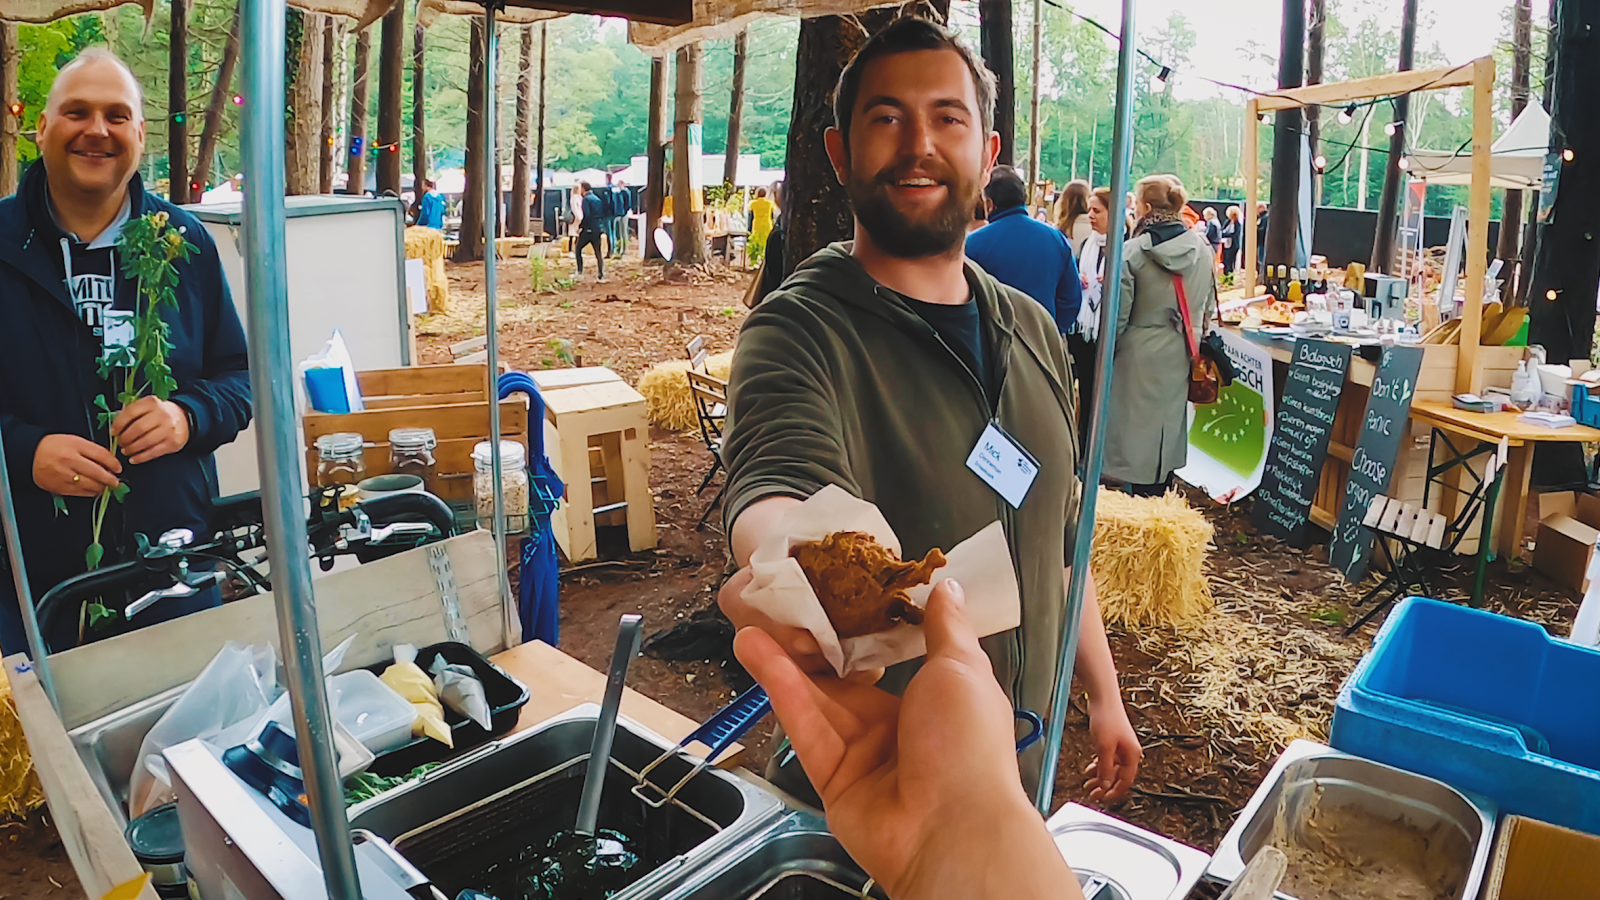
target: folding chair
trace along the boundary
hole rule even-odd
[[[1506,446],[1503,440],[1498,448],[1490,444],[1467,454],[1457,454],[1448,465],[1429,468],[1429,483],[1446,470],[1459,466],[1476,482],[1453,520],[1426,509],[1427,492],[1425,488],[1422,508],[1381,494],[1372,499],[1361,525],[1374,532],[1374,540],[1389,569],[1387,575],[1355,604],[1361,606],[1385,595],[1344,632],[1349,635],[1418,587],[1422,596],[1440,597],[1434,586],[1481,510],[1480,542],[1473,602],[1480,601],[1487,559],[1485,551],[1490,538],[1501,473],[1506,463]],[[1488,455],[1482,477],[1462,463],[1486,451]]]
[[[723,439],[722,429],[727,415],[727,382],[710,375],[706,370],[706,361],[708,354],[703,336],[696,336],[686,347],[690,365],[686,376],[696,407],[696,412],[704,446],[712,454],[713,464],[697,489],[697,495],[702,494],[719,470],[726,470],[721,454]],[[722,499],[727,488],[726,478],[723,484],[704,511],[697,524],[696,530],[702,530],[710,513]]]

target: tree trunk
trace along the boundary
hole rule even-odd
[[[470,21],[470,48],[467,90],[467,113],[464,169],[465,183],[461,207],[460,241],[454,256],[455,261],[464,262],[483,258],[484,223],[483,218],[484,199],[483,168],[484,141],[482,116],[485,109],[484,84],[485,63],[484,54],[485,21],[483,16],[471,16]]]
[[[730,186],[736,185],[737,165],[741,141],[742,114],[745,89],[748,45],[748,29],[740,31],[736,38],[728,123],[727,139],[725,145],[725,160],[723,176],[723,183]]]
[[[208,103],[193,170],[190,181],[200,185],[202,192],[210,178],[210,171],[222,127],[226,105],[232,100],[232,85],[234,72],[239,53],[242,5],[236,5],[232,24],[224,48]],[[228,178],[228,173],[218,173],[224,178]]]
[[[674,244],[674,266],[700,265],[706,261],[705,232],[702,214],[703,204],[700,181],[700,143],[690,139],[698,136],[702,120],[703,96],[701,73],[703,50],[701,43],[697,41],[678,49],[677,56],[676,89],[673,150]]]
[[[1530,191],[1526,212],[1523,236],[1523,256],[1528,272],[1521,280],[1519,287],[1522,303],[1531,308],[1533,301],[1531,269],[1537,257],[1541,230],[1538,220],[1538,209],[1541,204],[1541,190]],[[1560,50],[1559,10],[1562,0],[1549,0],[1545,49],[1544,77],[1541,101],[1547,111],[1551,110],[1557,60]]]
[[[1306,84],[1321,84],[1324,76],[1325,37],[1327,14],[1327,0],[1311,0],[1307,60]],[[1305,108],[1309,148],[1313,162],[1321,155],[1320,142],[1320,105],[1310,105]],[[1313,184],[1312,197],[1313,213],[1322,200],[1322,171],[1313,165]]]
[[[1527,271],[1519,257],[1519,240],[1525,191],[1506,191],[1496,256],[1506,262],[1502,300],[1508,303],[1518,296],[1518,283],[1527,279]],[[1517,0],[1514,10],[1511,116],[1513,121],[1526,107],[1529,101],[1531,57],[1531,0]]]
[[[174,204],[190,203],[190,189],[187,142],[188,138],[187,117],[188,18],[188,0],[170,0],[168,95],[168,134],[169,198]]]
[[[663,254],[656,244],[655,233],[659,226],[663,211],[666,182],[665,162],[666,150],[664,133],[667,71],[667,59],[663,56],[653,56],[651,63],[651,75],[647,124],[647,182],[644,195],[645,207],[645,231],[642,254],[643,260],[661,259]]]
[[[321,123],[323,16],[311,13],[299,13],[297,63],[291,103],[293,127],[286,132],[286,191],[292,195],[315,194],[319,188],[319,158]],[[298,12],[291,9],[291,17]]]
[[[415,203],[419,204],[423,191],[423,183],[429,176],[429,156],[425,125],[425,98],[426,94],[425,71],[425,45],[426,31],[419,20],[413,29],[412,74],[412,128],[411,137]]]
[[[1013,46],[1012,0],[979,0],[980,44],[983,60],[996,77],[996,90],[993,128],[1000,134],[1001,145],[998,164],[1015,165],[1015,81]]]
[[[537,135],[536,158],[536,176],[533,188],[535,195],[534,209],[542,230],[545,219],[544,196],[545,192],[545,137],[546,121],[545,114],[546,92],[546,56],[548,48],[548,23],[540,22],[540,42]]]
[[[1600,81],[1600,56],[1587,46],[1587,23],[1600,17],[1600,0],[1565,0],[1560,5],[1553,92],[1551,107],[1550,153],[1572,152],[1572,160],[1562,162],[1551,219],[1542,225],[1531,278],[1529,343],[1544,345],[1551,362],[1590,357],[1596,312],[1595,299],[1600,282],[1600,242],[1592,238],[1600,229],[1600,206],[1593,199],[1600,196],[1600,95],[1592,87]]]
[[[343,35],[343,30],[333,16],[327,16],[324,29],[323,41],[321,100],[321,126],[318,144],[319,182],[319,193],[332,194],[335,171],[334,135],[336,84],[338,76],[336,48]]]
[[[402,170],[400,149],[402,116],[403,49],[405,28],[405,3],[397,2],[392,10],[382,18],[379,73],[378,143],[380,148],[377,158],[377,190],[380,195],[390,190],[398,197],[402,187],[401,174]]]
[[[1040,106],[1041,94],[1040,75],[1042,55],[1043,8],[1044,0],[1033,0],[1033,13],[1031,41],[1031,83],[1028,158],[1029,205],[1033,204],[1036,189],[1043,181],[1040,171],[1041,163],[1041,149]]]
[[[1402,176],[1400,161],[1405,154],[1409,125],[1408,121],[1410,94],[1402,94],[1394,99],[1394,132],[1391,136],[1384,182],[1380,196],[1376,233],[1369,270],[1393,275],[1395,268],[1395,243]],[[1404,0],[1400,40],[1398,72],[1413,69],[1416,36],[1418,0]]]
[[[1293,265],[1296,256],[1300,167],[1300,136],[1302,125],[1302,114],[1299,108],[1276,112],[1274,128],[1274,149],[1271,165],[1270,213],[1263,258],[1268,265]],[[1279,89],[1294,88],[1302,85],[1304,74],[1305,0],[1284,0],[1279,60]]]
[[[0,197],[9,196],[17,191],[19,177],[18,148],[21,120],[8,109],[0,110]],[[0,21],[0,100],[8,106],[19,94],[19,82],[18,67],[20,54],[18,25],[14,22]]]
[[[352,79],[351,104],[347,169],[347,182],[346,193],[359,196],[365,193],[366,161],[371,150],[366,143],[366,134],[369,115],[371,27],[359,31],[355,45],[355,56]]]
[[[529,138],[532,101],[533,29],[531,25],[523,25],[520,30],[520,60],[518,74],[511,199],[507,215],[506,234],[514,236],[528,235],[529,189]]]
[[[851,239],[855,227],[846,191],[838,182],[825,151],[823,135],[834,124],[830,91],[796,91],[794,96],[786,157],[783,216],[785,235],[784,275],[793,271],[798,264],[830,242]],[[844,66],[867,40],[867,34],[879,31],[896,17],[894,9],[876,9],[849,18],[826,16],[801,21],[796,58],[796,84],[836,84]]]

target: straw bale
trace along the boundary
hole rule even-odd
[[[646,398],[649,420],[661,427],[677,431],[686,431],[696,427],[698,420],[696,406],[687,381],[688,360],[669,360],[655,366],[641,377],[635,388]],[[729,351],[707,357],[707,372],[714,377],[726,380],[729,376],[733,353]]]
[[[450,309],[447,274],[444,265],[445,249],[445,236],[441,231],[423,226],[409,226],[404,233],[406,258],[423,260],[429,315],[448,313]]]
[[[827,15],[846,15],[884,6],[905,6],[905,0],[781,0],[693,0],[693,21],[688,25],[666,26],[632,21],[629,26],[629,41],[652,55],[665,55],[688,43],[734,36],[758,18],[774,15],[784,15],[808,18]]]
[[[30,752],[11,698],[11,687],[3,669],[0,669],[0,821],[22,816],[44,803],[44,796],[36,774],[33,770]]]
[[[1121,622],[1131,626],[1177,625],[1196,621],[1213,607],[1213,600],[1204,569],[1214,527],[1176,491],[1161,497],[1142,498],[1104,489],[1099,492],[1091,560],[1101,612],[1108,622]]]

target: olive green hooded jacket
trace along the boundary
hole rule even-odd
[[[897,294],[877,284],[850,253],[850,244],[834,244],[814,255],[748,315],[737,345],[730,380],[728,432],[722,453],[730,471],[725,517],[730,525],[751,503],[773,495],[806,498],[830,483],[877,505],[900,540],[905,558],[921,557],[929,548],[949,549],[997,519],[1003,522],[1021,592],[1021,627],[982,640],[1000,682],[1016,707],[1046,714],[1054,685],[1065,600],[1063,569],[1071,558],[1079,495],[1073,382],[1064,346],[1050,315],[1037,302],[995,280],[969,261],[965,273],[980,309],[988,355],[1000,384],[997,410],[970,369]],[[993,419],[1042,465],[1019,509],[1015,509],[964,464],[987,424]],[[892,690],[902,689],[918,665],[914,662],[892,668],[882,684]],[[1036,773],[1042,754],[1036,749],[1023,762],[1024,772]]]

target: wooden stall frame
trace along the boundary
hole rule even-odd
[[[1454,389],[1458,393],[1479,391],[1483,385],[1477,350],[1481,339],[1481,302],[1471,302],[1482,297],[1488,262],[1488,225],[1490,210],[1490,150],[1492,142],[1492,102],[1495,68],[1493,57],[1483,56],[1460,66],[1392,73],[1348,81],[1281,90],[1253,97],[1246,102],[1246,122],[1244,146],[1245,215],[1244,295],[1251,295],[1257,282],[1256,210],[1259,196],[1258,131],[1261,113],[1314,105],[1326,105],[1365,100],[1414,91],[1466,87],[1473,88],[1471,157],[1472,161],[1468,209],[1468,243],[1464,302]]]

